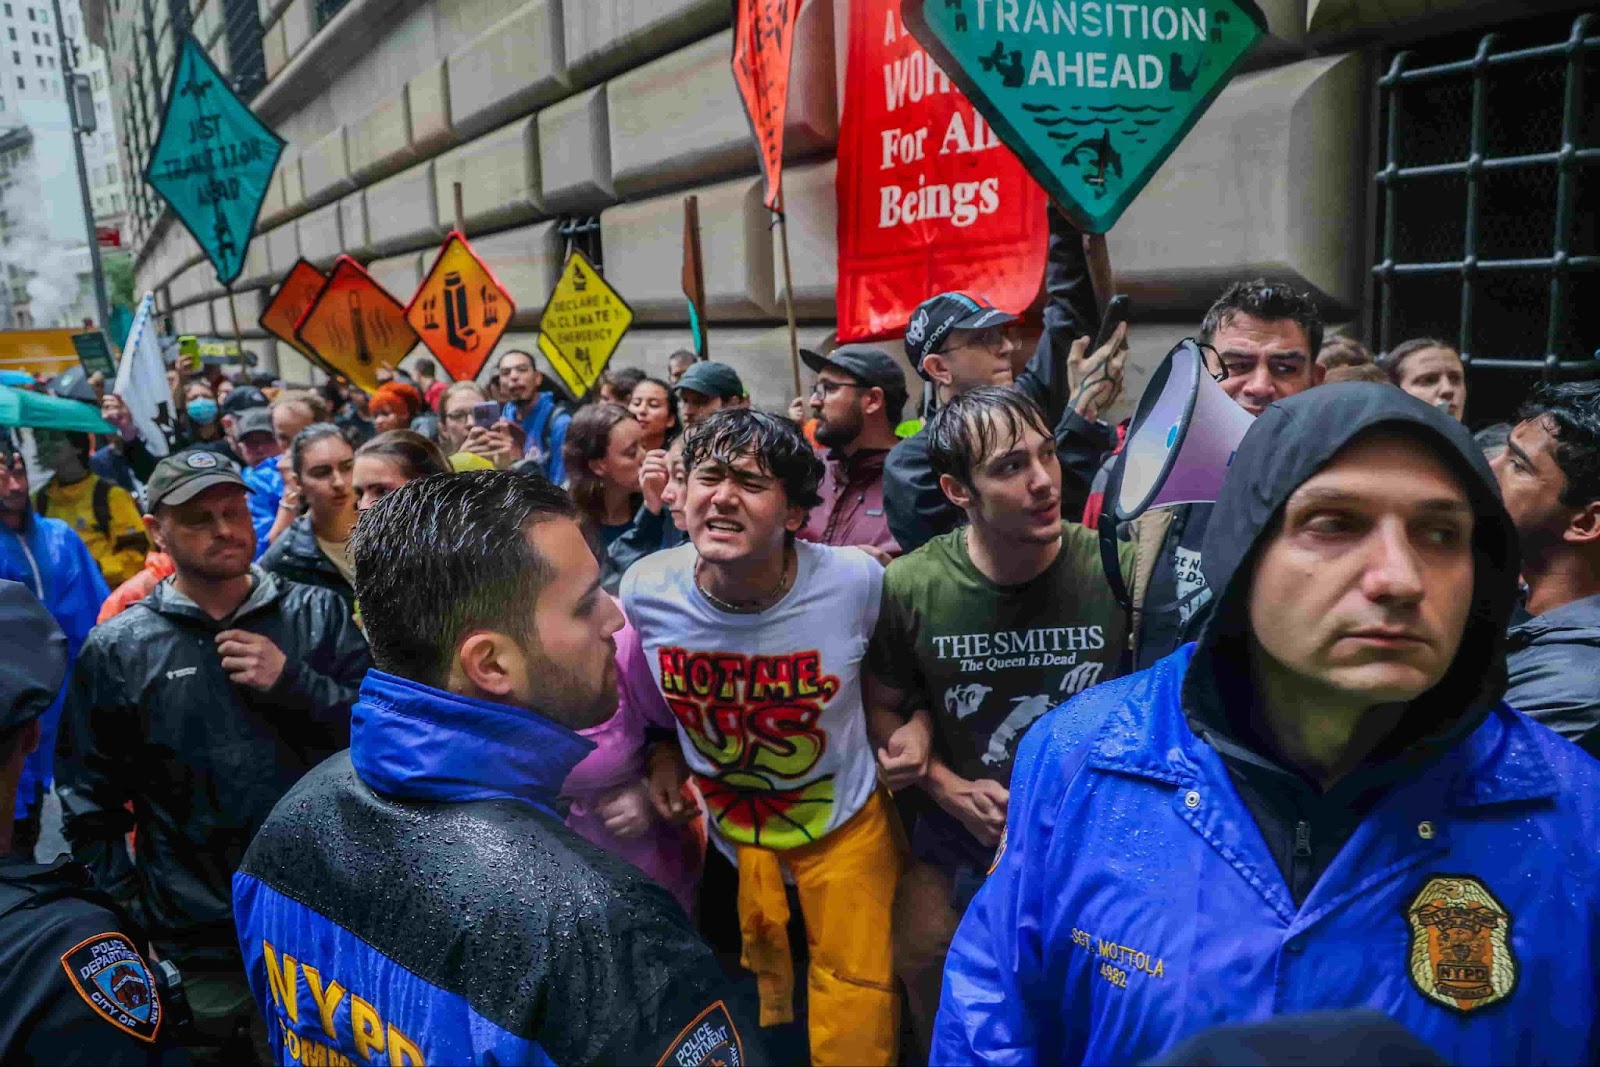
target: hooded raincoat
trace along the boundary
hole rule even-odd
[[[1504,629],[1514,601],[1518,565],[1514,533],[1480,454],[1460,425],[1386,385],[1327,386],[1275,404],[1256,421],[1236,454],[1208,532],[1203,565],[1220,602],[1197,645],[1186,645],[1148,670],[1089,690],[1039,720],[1018,751],[1002,856],[963,920],[950,951],[932,1058],[939,1063],[1138,1063],[1211,1026],[1321,1009],[1375,1009],[1394,1019],[1454,1063],[1593,1063],[1600,1055],[1600,1024],[1594,1010],[1600,961],[1600,764],[1504,703]],[[1454,468],[1477,513],[1473,601],[1460,648],[1443,680],[1408,706],[1396,732],[1359,772],[1375,783],[1343,842],[1307,884],[1292,889],[1282,857],[1242,796],[1240,763],[1251,758],[1229,728],[1254,697],[1241,657],[1253,555],[1290,494],[1360,434],[1379,426],[1399,427]]]

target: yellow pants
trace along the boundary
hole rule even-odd
[[[808,982],[811,1062],[819,1067],[837,1064],[888,1065],[896,1062],[900,1007],[894,978],[892,911],[903,862],[901,837],[887,796],[878,792],[847,822],[813,844],[781,851],[739,846],[739,914],[743,945],[742,963],[757,975],[763,1027],[792,1021],[794,976],[787,933],[789,910],[782,874],[784,864],[791,870],[798,890],[810,954]]]

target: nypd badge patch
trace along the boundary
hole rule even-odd
[[[162,1022],[162,1009],[154,979],[141,955],[123,934],[107,931],[85,940],[61,956],[61,964],[76,991],[93,1010],[112,1024],[145,1042],[154,1043],[159,1034]]]
[[[1496,1004],[1510,995],[1516,983],[1518,966],[1510,946],[1511,915],[1477,877],[1442,875],[1430,878],[1405,911],[1411,929],[1410,974],[1417,988],[1431,1000],[1464,1014]]]
[[[658,1062],[657,1067],[700,1067],[704,1065],[721,1065],[725,1067],[740,1067],[745,1063],[741,1039],[724,1002],[719,1000],[704,1010],[676,1037]]]

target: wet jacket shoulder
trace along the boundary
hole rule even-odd
[[[324,763],[285,796],[249,849],[233,886],[238,935],[253,993],[268,1022],[273,1047],[319,1055],[318,1045],[375,1059],[378,1049],[417,1062],[711,1062],[758,1062],[756,1028],[727,991],[716,963],[670,895],[625,862],[599,851],[566,828],[552,806],[562,781],[593,744],[532,712],[454,696],[374,670],[362,689],[351,750]],[[319,1011],[335,973],[351,1006]]]
[[[319,548],[309,515],[300,515],[261,556],[258,562],[262,568],[286,581],[330,590],[338,594],[348,606],[354,602],[354,590],[335,565]]]
[[[1570,739],[1578,740],[1600,727],[1600,637],[1600,596],[1580,599],[1532,618],[1524,615],[1508,629],[1508,703]]]
[[[169,1017],[152,970],[139,953],[143,938],[115,910],[111,901],[93,887],[87,871],[69,859],[46,865],[4,860],[0,862],[0,1060],[8,1064],[76,1064],[131,1065],[188,1063],[187,1057],[175,1045],[173,1020]]]
[[[164,581],[146,598],[94,629],[77,660],[67,688],[57,766],[65,833],[74,853],[166,953],[233,956],[228,881],[252,835],[280,796],[308,769],[348,744],[350,708],[371,658],[342,600],[327,590],[286,583],[256,568],[256,587],[230,619],[213,620]],[[230,627],[266,636],[284,653],[285,665],[277,684],[263,692],[232,683],[215,649],[215,636]],[[123,837],[137,826],[140,874],[129,859]],[[134,800],[137,819],[124,806]]]

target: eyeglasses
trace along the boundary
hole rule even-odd
[[[993,327],[973,332],[963,339],[950,343],[938,350],[938,354],[944,354],[960,348],[975,348],[985,350],[992,354],[996,354],[1008,344],[1015,346],[1019,343],[1019,334],[1014,328],[1004,327]]]
[[[1195,346],[1200,350],[1203,363],[1211,377],[1220,384],[1229,377],[1228,368],[1215,347],[1207,343],[1194,341]],[[1218,368],[1214,371],[1212,367]]]
[[[820,394],[825,398],[830,397],[839,390],[845,388],[868,389],[873,387],[861,383],[829,381],[818,379],[814,385],[810,395],[815,396]]]

